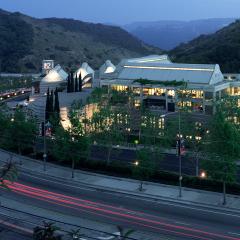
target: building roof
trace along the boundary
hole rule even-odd
[[[80,72],[81,74],[82,79],[86,77],[86,76],[90,74],[94,76],[94,70],[89,66],[87,62],[83,62],[85,63],[82,63],[81,67],[78,69],[77,70],[74,75],[77,76],[75,75],[79,76]]]
[[[108,60],[100,67],[99,72],[100,74],[111,73],[115,71],[116,67],[112,64],[110,60]]]
[[[167,59],[166,55],[163,55],[163,57],[161,56],[148,57],[144,58],[124,60],[118,65],[114,73],[106,74],[105,73],[104,78],[108,79],[121,80],[128,80],[145,79],[151,81],[185,81],[194,84],[214,84],[223,80],[223,76],[220,70],[219,65],[203,64],[185,64],[173,63],[164,61],[160,61],[161,57]],[[140,60],[145,59],[146,61]],[[153,59],[150,61],[148,60]]]
[[[151,55],[147,56],[139,58],[128,59],[122,60],[126,63],[124,64],[135,64],[140,63],[138,64],[150,63],[154,63],[152,62],[159,63],[171,63],[171,61],[168,56],[169,55]]]
[[[59,82],[65,81],[67,79],[68,75],[62,68],[60,65],[56,65],[53,69],[49,71],[49,73],[40,81],[43,83],[50,83],[48,84]]]

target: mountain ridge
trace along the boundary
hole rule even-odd
[[[43,19],[31,17],[18,12],[12,13],[0,9],[0,72],[39,72],[41,68],[41,63],[42,59],[53,59],[62,65],[67,68],[75,67],[79,67],[82,62],[87,61],[92,67],[97,68],[104,63],[105,60],[110,59],[116,64],[123,58],[134,57],[138,57],[144,55],[156,53],[161,53],[160,49],[149,46],[119,27],[113,26],[108,26],[101,24],[89,23],[74,19],[56,18],[45,18]]]
[[[129,32],[143,41],[151,45],[156,46],[162,49],[170,50],[182,43],[185,43],[194,39],[202,34],[210,34],[215,32],[225,26],[233,22],[236,18],[214,18],[210,19],[202,19],[189,21],[167,20],[158,21],[150,22],[138,22],[129,24],[122,27]]]
[[[174,61],[180,62],[193,63],[218,63],[220,66],[223,72],[240,72],[240,20],[236,20],[236,21],[228,26],[221,29],[215,33],[210,35],[202,35],[186,44],[182,44],[177,47],[171,51],[169,53]]]

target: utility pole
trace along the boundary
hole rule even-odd
[[[180,107],[178,110],[178,142],[177,147],[178,145],[178,150],[179,166],[179,197],[182,197],[182,166],[181,149],[181,122]]]
[[[226,183],[224,179],[223,184],[223,205],[226,205]]]
[[[196,177],[200,176],[199,175],[199,160],[197,155],[196,160]]]
[[[72,178],[76,177],[75,176],[75,171],[74,173],[75,167],[75,161],[74,156],[73,154],[72,163]],[[73,144],[75,140],[75,139],[73,136],[71,140],[72,140],[72,143],[70,144]],[[73,147],[73,149],[74,149],[74,148]]]
[[[46,143],[46,120],[44,117],[44,122],[42,123],[43,133],[44,148],[43,159],[43,169],[45,173],[46,170],[46,162],[47,158]]]

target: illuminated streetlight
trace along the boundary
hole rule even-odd
[[[140,165],[139,164],[139,162],[137,161],[133,164],[136,166]]]
[[[140,141],[136,140],[134,142],[136,145],[140,143],[138,142]]]
[[[206,172],[202,171],[200,175],[201,178],[206,178]]]
[[[11,118],[11,122],[14,122],[14,118]]]

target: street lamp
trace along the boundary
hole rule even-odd
[[[138,189],[139,191],[143,191],[143,182],[144,181],[140,180],[139,188]],[[133,163],[137,169],[138,166],[139,168],[139,161],[137,160]]]
[[[75,160],[73,155],[72,162],[72,178],[74,178],[74,174],[75,164]],[[76,141],[75,140],[74,136],[73,138],[72,136],[72,142]]]
[[[206,172],[202,171],[200,175],[200,177],[204,179],[204,178],[208,177],[206,175]]]

